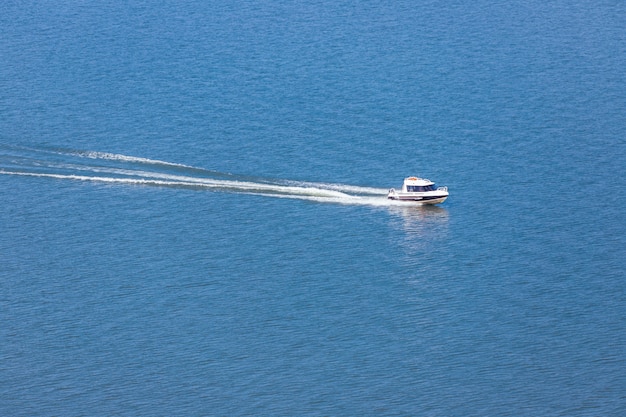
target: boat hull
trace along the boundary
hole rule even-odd
[[[448,197],[448,195],[430,196],[424,196],[406,195],[396,194],[394,195],[389,195],[387,199],[398,201],[417,203],[426,204],[439,204],[444,202]]]

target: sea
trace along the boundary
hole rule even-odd
[[[0,416],[625,416],[626,402],[626,2],[613,0],[440,1],[432,0],[229,0],[95,0],[4,0],[0,6]],[[409,175],[427,178],[449,189],[449,199],[438,206],[403,205],[385,197]]]

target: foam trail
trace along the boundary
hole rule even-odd
[[[82,157],[94,159],[99,159],[119,161],[158,165],[187,168],[194,168],[194,167],[182,164],[174,163],[146,158],[137,157],[111,153],[91,151],[75,151],[74,154]]]
[[[73,153],[84,158],[98,159],[118,161],[165,166],[190,169],[198,171],[203,171],[208,173],[217,174],[217,172],[187,165],[146,158],[130,156],[120,154],[92,151],[77,151]],[[361,194],[372,194],[377,195],[386,194],[387,190],[382,188],[377,188],[356,186],[340,184],[322,183],[299,181],[284,181],[284,185],[292,185],[299,188],[309,188],[333,190],[350,193]],[[222,173],[221,175],[231,175]]]
[[[351,192],[382,195],[386,190],[381,189],[335,184],[308,182],[284,181],[284,184],[267,182],[259,182],[228,180],[224,180],[169,174],[151,171],[102,167],[96,167],[71,164],[49,164],[51,167],[91,172],[101,174],[113,174],[134,177],[165,180],[171,182],[179,182],[190,184],[204,185],[208,188],[218,188],[259,192],[264,192],[274,194],[290,194],[342,198],[351,198],[356,196],[346,193]],[[117,155],[112,159],[130,162],[140,161],[144,162],[145,158],[128,157],[121,155]],[[164,163],[172,166],[194,168],[180,164]],[[161,164],[154,160],[147,160],[151,163]],[[117,158],[117,156],[123,156],[123,159]]]
[[[190,186],[196,186],[199,184],[191,183],[186,183],[178,181],[167,181],[151,179],[122,178],[108,177],[102,177],[68,174],[41,173],[0,170],[0,174],[7,175],[11,175],[35,177],[39,177],[59,179],[64,179],[96,182],[115,183],[141,185],[181,186],[187,185]]]
[[[179,179],[167,179],[166,175],[163,179],[151,178],[127,178],[70,174],[64,174],[0,170],[0,174],[22,176],[93,182],[112,183],[132,185],[140,185],[218,190],[237,192],[241,193],[297,199],[309,200],[323,202],[338,202],[356,201],[360,198],[335,191],[311,188],[275,186],[263,184],[232,181],[224,181],[194,180],[186,181]]]
[[[389,200],[381,196],[377,197],[371,196],[366,197],[350,195],[343,193],[314,188],[271,186],[263,184],[239,182],[235,181],[189,181],[148,178],[127,178],[64,174],[25,172],[0,170],[0,174],[10,175],[51,178],[56,179],[107,183],[131,185],[214,190],[235,192],[246,194],[312,201],[320,203],[327,203],[345,205],[356,205],[382,207],[396,206],[400,207],[421,206],[419,202],[408,202]]]
[[[36,154],[49,154],[71,156],[75,156],[83,158],[106,160],[136,163],[186,168],[195,168],[187,165],[146,158],[125,155],[105,152],[76,150],[53,147],[33,147],[5,144],[0,144],[0,146],[15,152],[26,152]]]
[[[292,181],[288,181],[284,183],[296,186],[311,187],[333,190],[360,195],[386,195],[388,190],[383,188],[379,188],[358,186],[343,184],[324,183],[308,182]]]
[[[303,196],[313,196],[343,198],[355,197],[339,191],[317,187],[310,183],[306,186],[289,186],[277,184],[252,182],[248,181],[225,180],[204,178],[177,175],[146,171],[123,169],[100,167],[91,167],[64,165],[56,165],[56,167],[63,168],[70,168],[80,171],[85,171],[100,174],[110,174],[123,175],[129,177],[128,179],[134,179],[143,181],[148,180],[158,180],[169,185],[181,184],[188,185],[195,185],[215,189],[225,189],[247,191],[258,193],[275,194],[291,194]],[[70,179],[83,179],[83,176],[78,175],[62,177]]]
[[[187,165],[152,159],[105,152],[73,150],[57,148],[32,148],[0,145],[0,174],[69,180],[144,186],[174,187],[260,195],[305,200],[325,203],[359,205],[382,206],[396,205],[398,203],[386,200],[387,189],[343,184],[274,179],[228,174]],[[86,160],[102,161],[98,163],[90,163]]]

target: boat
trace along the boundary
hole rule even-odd
[[[412,176],[404,179],[404,182],[401,191],[397,191],[393,188],[390,189],[388,195],[388,199],[401,201],[414,202],[425,204],[437,204],[442,203],[447,199],[449,194],[447,187],[436,187],[435,183],[427,179]]]

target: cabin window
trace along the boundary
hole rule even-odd
[[[410,192],[420,192],[435,191],[436,189],[435,185],[433,184],[434,185],[422,186],[407,186],[407,191]]]

